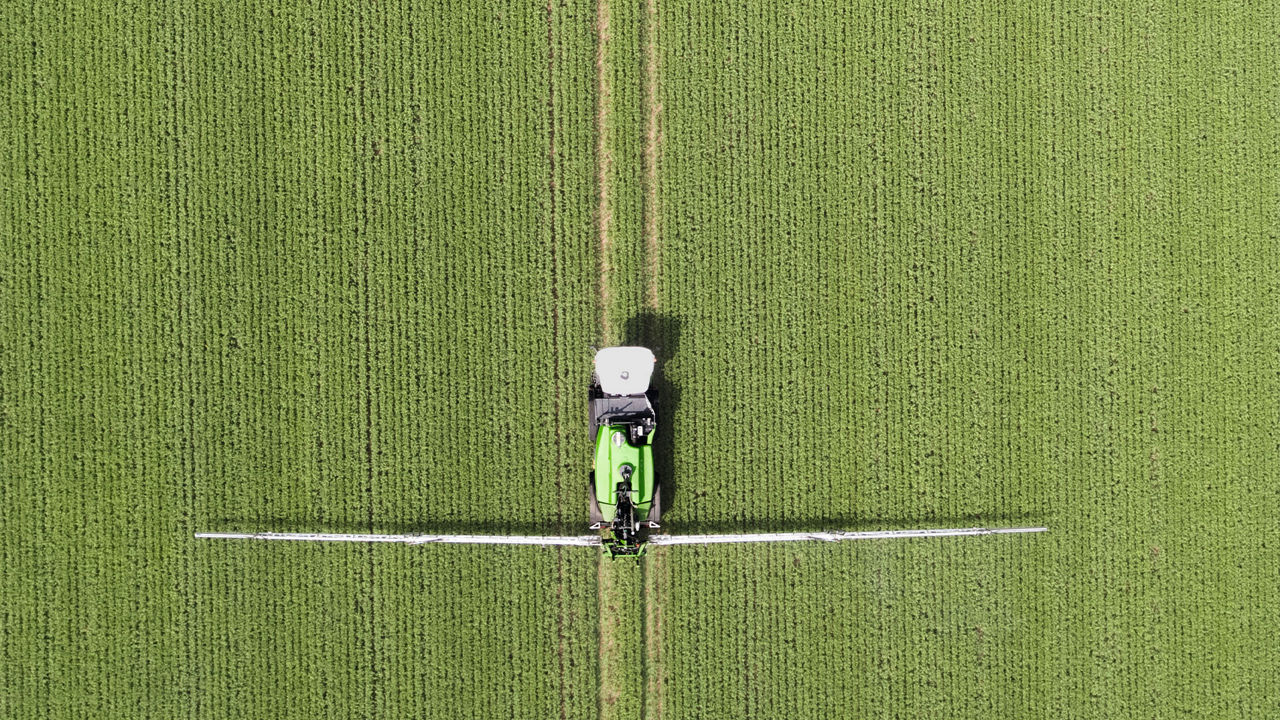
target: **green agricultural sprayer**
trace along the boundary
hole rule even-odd
[[[588,396],[589,436],[594,444],[594,465],[588,484],[589,529],[601,532],[578,536],[391,534],[341,534],[261,532],[255,533],[213,532],[196,533],[197,538],[398,543],[409,544],[483,544],[602,547],[609,557],[641,557],[648,545],[666,545],[853,540],[1030,533],[1046,531],[1046,527],[966,528],[934,528],[853,532],[842,531],[753,533],[701,535],[647,534],[658,527],[662,512],[662,485],[655,471],[653,439],[657,428],[656,399],[650,385],[656,361],[653,352],[643,347],[610,347],[597,351]]]

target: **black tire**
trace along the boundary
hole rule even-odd
[[[592,445],[592,450],[594,455],[594,445],[598,431],[598,427],[597,423],[595,401],[603,396],[597,384],[593,372],[592,381],[588,391],[588,401],[587,405],[588,419],[588,430],[589,436],[588,440]]]
[[[602,516],[594,490],[594,471],[589,476],[588,488],[587,488],[589,504],[589,516],[591,524],[603,522]]]
[[[662,504],[661,495],[662,485],[659,483],[655,485],[653,498],[647,520],[649,522],[659,523],[662,512]]]

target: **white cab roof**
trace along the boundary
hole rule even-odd
[[[647,348],[631,346],[620,346],[601,349],[596,353],[594,362],[596,375],[605,394],[610,395],[640,395],[648,390],[656,359],[652,351]]]

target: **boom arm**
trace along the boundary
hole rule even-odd
[[[600,535],[566,536],[479,535],[425,535],[290,533],[266,532],[256,533],[202,532],[194,534],[196,538],[269,540],[315,542],[397,543],[411,545],[438,544],[458,544],[597,547],[603,543]],[[996,528],[974,527],[966,528],[919,529],[856,532],[835,531],[698,535],[655,535],[647,538],[647,543],[657,546],[674,545],[823,541],[894,539],[1034,533],[1047,532],[1047,527],[1016,527]]]
[[[1026,527],[992,528],[976,527],[972,528],[938,529],[921,529],[857,532],[831,531],[788,533],[759,533],[704,535],[657,535],[648,537],[648,542],[656,546],[667,545],[784,542],[810,541],[815,540],[827,541],[889,539],[1029,533],[1046,532],[1047,527]]]
[[[599,535],[571,536],[424,535],[344,534],[300,533],[278,533],[272,532],[254,533],[203,532],[194,534],[197,538],[270,540],[324,542],[398,543],[412,545],[439,543],[446,544],[532,545],[545,546],[553,545],[593,547],[601,545]]]

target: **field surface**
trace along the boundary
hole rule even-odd
[[[89,3],[0,8],[0,138],[0,572],[0,718],[1262,718],[1280,715],[1280,16],[1265,3],[1135,4],[723,3],[699,0],[408,3],[182,2]],[[195,541],[195,530],[583,533],[588,450],[584,401],[592,344],[649,343],[661,358],[660,465],[673,533],[1047,524],[1048,535],[859,543],[657,548],[640,564],[603,562],[592,550],[260,544]]]

